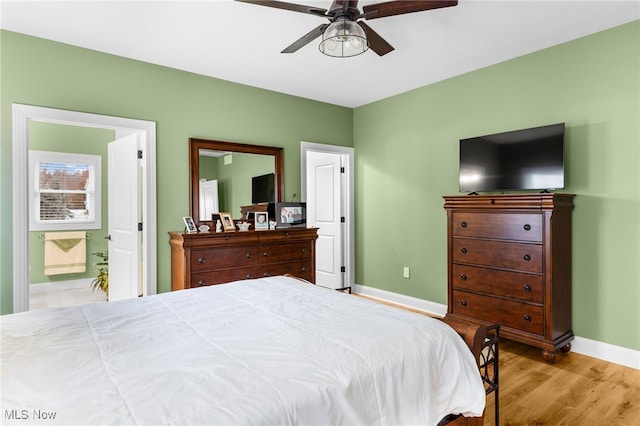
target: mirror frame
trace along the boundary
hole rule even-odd
[[[189,161],[190,183],[190,213],[196,224],[212,222],[210,221],[199,221],[199,153],[200,149],[219,151],[255,154],[264,155],[270,155],[274,157],[275,189],[275,201],[278,202],[284,200],[284,149],[280,147],[264,146],[230,142],[193,138],[189,138]]]

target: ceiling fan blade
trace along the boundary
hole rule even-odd
[[[391,16],[403,14],[423,11],[441,8],[455,6],[458,4],[458,0],[403,0],[399,1],[391,1],[375,4],[363,6],[363,16],[367,19],[374,19]]]
[[[370,49],[372,50],[380,56],[382,56],[394,50],[394,47],[392,46],[384,39],[370,27],[365,23],[359,20],[358,24],[362,27],[366,34]]]
[[[329,24],[321,24],[283,50],[281,53],[293,53],[309,43],[318,37],[322,35],[328,25]]]
[[[273,0],[235,0],[235,1],[258,5],[287,10],[297,12],[315,15],[325,17],[328,10],[325,9],[303,5]]]

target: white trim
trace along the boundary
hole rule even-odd
[[[352,289],[353,293],[358,293],[369,297],[403,306],[410,308],[419,310],[431,315],[438,317],[445,317],[447,310],[447,305],[442,304],[414,297],[366,286],[355,284]]]
[[[81,279],[69,280],[57,281],[53,281],[37,283],[33,283],[29,285],[30,291],[50,291],[51,288],[56,289],[72,289],[85,288],[90,289],[93,278],[83,278]]]
[[[56,109],[13,103],[12,108],[12,144],[13,233],[13,312],[28,311],[29,301],[28,268],[28,214],[28,192],[27,188],[28,176],[28,126],[29,120],[88,127],[94,127],[114,130],[116,138],[131,134],[137,134],[142,146],[144,167],[143,232],[143,248],[146,261],[143,267],[143,295],[156,294],[157,288],[156,198],[156,145],[155,122]]]
[[[583,337],[575,336],[571,351],[577,353],[617,364],[635,369],[640,371],[640,351],[589,339]],[[411,308],[416,309],[435,316],[444,317],[447,311],[447,305],[442,304],[362,285],[355,284],[352,289],[354,293],[358,293],[367,296],[380,300]]]
[[[346,186],[343,190],[343,195],[345,202],[345,244],[347,251],[345,264],[346,272],[346,278],[345,286],[351,286],[355,281],[355,245],[354,202],[354,178],[355,174],[354,165],[354,148],[341,146],[324,144],[301,141],[301,201],[306,201],[306,177],[307,170],[306,159],[308,151],[338,154],[342,155],[346,162],[345,171]]]
[[[640,351],[635,350],[598,341],[592,340],[587,338],[576,336],[572,344],[572,351],[585,355],[632,368],[640,371]]]

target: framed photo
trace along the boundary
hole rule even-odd
[[[269,228],[268,212],[255,212],[255,229],[258,230],[268,230]]]
[[[183,217],[183,220],[185,224],[187,234],[188,233],[197,233],[198,231],[192,217]]]
[[[220,215],[223,228],[225,232],[230,231],[235,231],[235,225],[230,213],[226,212],[220,212]]]
[[[280,228],[294,226],[306,226],[306,202],[276,202],[276,212],[277,226]]]

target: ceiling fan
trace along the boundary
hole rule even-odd
[[[328,10],[316,7],[272,0],[235,0],[242,2],[309,14],[329,19],[330,23],[321,24],[284,49],[281,53],[293,53],[320,36],[323,38],[319,48],[326,55],[340,57],[354,56],[363,52],[370,48],[381,57],[394,50],[392,46],[363,21],[397,15],[418,12],[446,7],[457,6],[458,0],[412,0],[390,1],[363,6],[361,13],[358,7],[358,0],[334,0]]]

